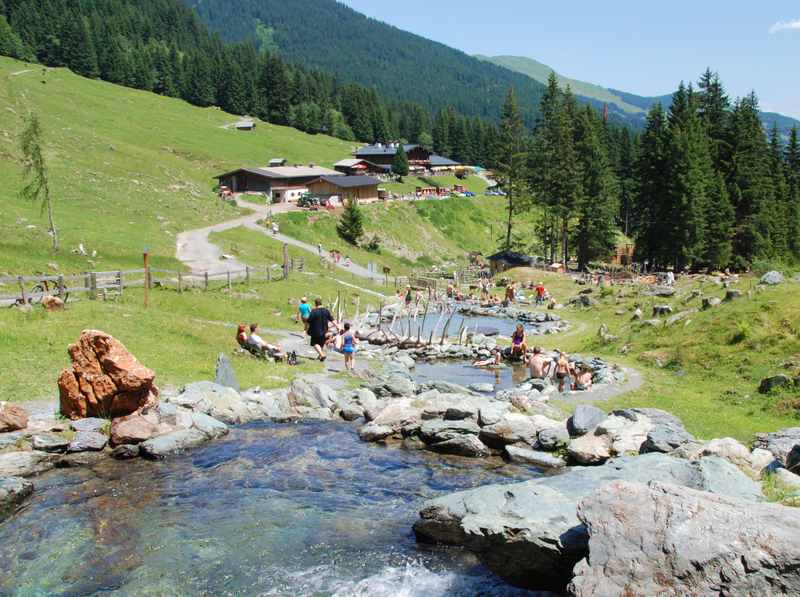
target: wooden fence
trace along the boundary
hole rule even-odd
[[[303,272],[305,268],[304,258],[292,258],[283,265],[276,264],[260,267],[246,266],[242,269],[214,272],[191,273],[159,268],[149,268],[96,272],[92,271],[79,274],[54,275],[12,276],[0,277],[0,304],[39,302],[46,296],[56,296],[64,299],[67,295],[84,294],[91,300],[102,300],[122,295],[126,288],[137,287],[173,289],[180,293],[188,289],[214,290],[226,287],[230,289],[234,284],[256,282],[270,282],[288,279],[291,271]]]

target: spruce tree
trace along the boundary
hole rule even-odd
[[[393,159],[392,170],[397,176],[407,176],[410,172],[408,158],[402,143],[400,143]]]
[[[86,77],[95,77],[99,75],[97,56],[92,37],[84,20],[78,13],[72,13],[65,17],[60,39],[61,52],[61,60],[74,72]]]
[[[347,242],[355,246],[363,236],[364,232],[363,225],[363,216],[356,200],[351,199],[346,202],[345,208],[340,218],[337,228],[338,235]]]
[[[514,216],[522,208],[521,201],[525,192],[524,175],[523,166],[527,158],[525,143],[525,132],[522,118],[513,88],[509,88],[505,102],[503,106],[497,152],[497,163],[495,167],[495,172],[498,182],[505,192],[507,199],[507,222],[504,249],[509,251],[512,247],[512,233]]]
[[[717,172],[711,190],[706,214],[705,249],[702,260],[705,265],[711,270],[719,270],[728,266],[732,256],[732,240],[735,211],[730,201],[724,177],[721,172]]]
[[[772,254],[779,258],[787,257],[789,253],[789,232],[791,204],[790,188],[787,180],[783,149],[779,131],[776,123],[773,123],[769,138],[769,165],[775,201],[771,216],[771,226],[770,231],[772,242]]]
[[[602,138],[603,134],[603,123],[592,108],[587,106],[578,114],[576,132],[576,152],[581,164],[581,193],[575,206],[577,218],[577,245],[578,267],[583,271],[591,261],[608,259],[616,245],[618,229],[615,220],[618,208],[618,184],[609,159],[606,145]]]
[[[703,73],[699,82],[700,110],[701,117],[706,126],[710,141],[710,149],[715,169],[723,172],[727,170],[727,162],[729,158],[730,148],[728,137],[728,131],[730,111],[730,101],[720,80],[718,75],[709,68]]]
[[[800,141],[798,137],[798,129],[796,125],[790,131],[789,140],[784,152],[786,167],[789,190],[787,221],[787,233],[790,252],[796,259],[800,259]]]

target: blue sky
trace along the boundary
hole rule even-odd
[[[800,0],[773,0],[758,2],[747,0],[677,0],[667,3],[624,0],[588,1],[491,0],[479,2],[472,0],[405,0],[399,3],[385,0],[344,0],[345,4],[369,16],[473,54],[530,56],[554,68],[563,75],[643,95],[660,95],[673,91],[681,80],[695,80],[708,65],[719,72],[730,94],[737,97],[756,89],[765,111],[778,111],[800,119]]]

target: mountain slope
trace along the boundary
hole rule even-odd
[[[646,113],[658,101],[665,107],[670,106],[672,94],[651,97],[643,96],[566,77],[556,72],[560,85],[569,84],[573,92],[583,101],[597,105],[607,104],[612,118],[638,127],[644,124]],[[479,55],[475,57],[525,75],[541,83],[546,83],[552,68],[532,58],[513,56],[488,56]],[[761,121],[768,130],[775,123],[784,135],[794,126],[800,126],[800,121],[784,115],[770,112],[761,112]]]
[[[544,89],[542,84],[526,76],[477,59],[457,50],[369,18],[333,0],[184,0],[211,28],[230,41],[249,39],[259,43],[275,44],[289,61],[321,69],[343,79],[374,87],[383,95],[401,101],[416,101],[434,112],[451,104],[462,115],[498,118],[506,90],[513,85],[516,89],[527,120],[531,122]]]

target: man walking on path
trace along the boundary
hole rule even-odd
[[[329,324],[332,324],[338,331],[339,327],[334,320],[328,309],[322,307],[322,299],[318,297],[315,300],[315,307],[310,313],[308,320],[307,334],[310,336],[310,344],[318,354],[319,360],[324,362],[327,356],[324,350]]]

